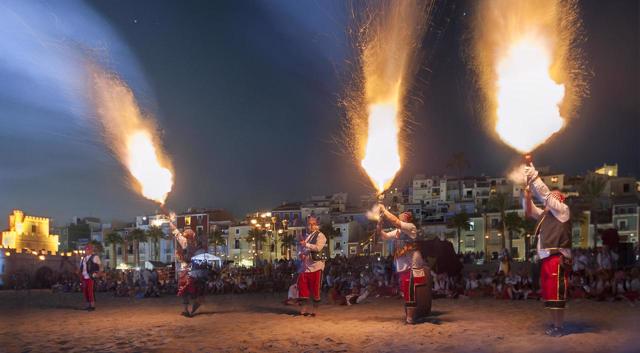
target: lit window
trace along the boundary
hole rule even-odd
[[[551,181],[552,183],[556,183],[558,182],[558,178],[557,176],[553,176],[552,178],[551,176]]]

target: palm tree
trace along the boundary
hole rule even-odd
[[[469,215],[465,211],[455,214],[452,218],[452,224],[457,230],[457,253],[460,254],[461,234],[462,230],[470,230],[471,224],[469,221]]]
[[[129,232],[129,236],[132,241],[133,241],[134,251],[134,267],[138,267],[140,265],[139,246],[140,242],[144,242],[147,238],[147,235],[143,230],[136,228]]]
[[[123,250],[123,260],[124,264],[128,265],[128,254],[130,239],[128,232],[125,232],[125,236],[123,238],[123,242],[122,246]]]
[[[165,235],[161,228],[157,226],[150,226],[146,233],[147,237],[147,238],[151,240],[152,241],[154,246],[153,249],[154,254],[154,258],[156,261],[160,261],[159,255],[160,251],[159,246],[159,241],[160,239],[164,239]]]
[[[506,233],[505,218],[505,211],[511,207],[512,202],[512,198],[508,195],[504,193],[499,192],[492,195],[489,199],[487,207],[492,210],[500,213],[501,225],[502,230],[501,245],[502,250],[506,247],[506,243],[505,239],[507,235]],[[510,238],[508,243],[509,247],[508,250],[511,251],[511,242]]]
[[[213,227],[210,231],[208,235],[208,241],[210,246],[211,244],[214,248],[214,255],[217,255],[217,247],[222,245],[226,245],[225,239],[223,236],[223,232],[217,227]]]
[[[341,235],[341,233],[337,230],[331,225],[331,224],[328,223],[321,225],[320,232],[324,234],[327,240],[328,254],[329,257],[331,257],[331,248],[330,244],[331,242],[330,240],[337,237]]]
[[[112,247],[111,259],[112,261],[112,267],[114,270],[117,266],[117,253],[116,248],[118,244],[122,244],[123,243],[123,239],[121,235],[115,231],[111,231],[105,235],[105,244],[107,245],[111,245]]]
[[[513,236],[515,232],[519,234],[522,230],[523,220],[516,212],[510,212],[505,214],[504,219],[504,224],[505,228],[508,233],[508,237],[509,241],[508,245],[508,249],[511,249]]]
[[[579,194],[584,200],[588,202],[591,215],[591,219],[594,231],[593,242],[593,247],[597,247],[597,212],[600,207],[599,200],[606,187],[607,181],[606,177],[591,172],[583,181],[579,187]]]
[[[250,229],[246,238],[246,242],[253,243],[255,247],[255,256],[256,262],[258,258],[259,260],[259,251],[261,247],[260,244],[261,244],[265,241],[266,237],[266,231],[262,229],[256,228],[258,227],[254,227]]]
[[[457,152],[452,155],[451,159],[447,163],[447,168],[452,169],[458,180],[458,189],[459,197],[458,201],[462,201],[462,196],[463,198],[462,191],[463,193],[462,186],[462,177],[465,170],[469,168],[470,165],[463,152]]]
[[[281,240],[281,245],[282,247],[287,249],[288,255],[288,259],[292,259],[291,253],[291,249],[296,243],[296,237],[292,234],[290,234],[286,233],[282,235]]]

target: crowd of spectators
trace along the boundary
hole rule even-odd
[[[504,266],[504,256],[497,257],[499,261],[477,266],[475,260],[481,258],[481,253],[460,255],[460,261],[468,264],[460,274],[431,273],[433,280],[432,294],[434,298],[470,298],[487,297],[514,300],[538,299],[538,273],[535,259],[532,264],[524,263],[519,266]],[[350,305],[362,303],[366,298],[382,296],[388,297],[399,295],[392,257],[362,256],[348,258],[339,255],[326,261],[323,282],[323,288],[328,303],[338,305]],[[570,276],[570,297],[609,301],[617,300],[634,301],[640,299],[640,268],[632,266],[623,267],[618,264],[618,255],[604,246],[595,250],[573,249],[573,266]],[[296,286],[298,262],[282,259],[271,263],[264,261],[253,267],[239,267],[228,264],[211,271],[208,278],[203,279],[208,295],[287,292],[286,304],[295,304],[297,296]],[[143,269],[139,271],[131,270],[108,270],[96,280],[96,292],[111,292],[116,296],[143,298],[177,293],[177,285],[173,272]],[[51,288],[55,291],[72,292],[81,291],[77,275],[64,276]]]

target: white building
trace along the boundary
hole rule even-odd
[[[413,177],[412,184],[410,202],[414,204],[419,203],[430,204],[434,202],[447,200],[447,182],[446,178],[432,177],[427,177],[421,174],[419,174]]]

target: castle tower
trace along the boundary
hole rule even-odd
[[[32,251],[57,253],[58,249],[59,235],[49,234],[49,229],[50,219],[45,217],[40,217],[27,215],[21,210],[14,210],[9,216],[9,229],[2,232],[1,244],[5,248],[16,249],[17,253],[25,249]]]

